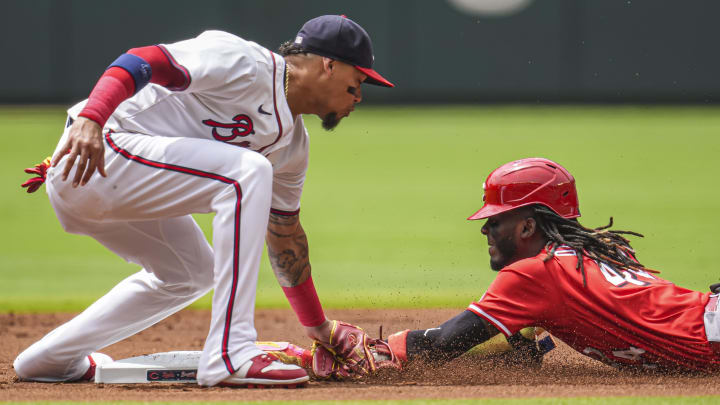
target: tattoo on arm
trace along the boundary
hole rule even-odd
[[[274,272],[281,286],[290,287],[303,283],[310,276],[311,268],[309,261],[307,237],[299,221],[299,215],[287,216],[279,215],[270,213],[268,229],[266,239],[269,259]]]

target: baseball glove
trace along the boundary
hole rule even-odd
[[[383,340],[370,338],[361,328],[344,322],[332,320],[333,324],[329,343],[314,342],[312,350],[312,370],[317,378],[354,379],[369,375],[381,368],[401,368],[401,364],[387,343]]]
[[[33,174],[37,176],[29,179],[22,184],[21,187],[26,188],[27,193],[33,193],[39,189],[44,183],[46,179],[47,171],[51,164],[51,157],[48,157],[42,161],[44,162],[37,164],[32,168],[26,168],[24,173]]]

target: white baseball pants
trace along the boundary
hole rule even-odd
[[[128,277],[75,318],[57,328],[20,354],[14,364],[17,375],[24,379],[40,381],[66,381],[80,378],[88,369],[87,355],[139,332],[187,306],[213,288],[212,319],[199,365],[198,382],[202,385],[215,385],[234,372],[247,360],[262,353],[255,345],[254,308],[258,269],[268,222],[272,188],[272,166],[264,156],[252,151],[220,142],[190,138],[155,137],[136,134],[112,133],[106,135],[105,154],[107,178],[94,174],[87,186],[71,188],[74,168],[65,182],[60,177],[66,160],[48,172],[46,183],[49,198],[60,222],[67,232],[91,236],[124,259],[142,266],[142,270]],[[212,249],[190,214],[214,212]]]

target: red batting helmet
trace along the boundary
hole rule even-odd
[[[467,219],[472,220],[482,219],[520,207],[535,204],[542,204],[564,218],[575,218],[580,216],[578,199],[573,176],[559,164],[544,158],[527,158],[505,164],[494,170],[487,178],[483,186],[484,190],[483,207]]]

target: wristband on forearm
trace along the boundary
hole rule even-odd
[[[133,48],[116,59],[107,69],[98,81],[91,93],[84,109],[78,115],[88,118],[103,126],[118,106],[125,100],[131,97],[142,89],[149,83],[155,83],[166,87],[172,90],[183,90],[187,88],[190,80],[189,73],[183,68],[175,63],[167,53],[160,46],[149,46],[138,48]]]
[[[283,290],[292,308],[298,317],[301,324],[307,327],[313,327],[321,325],[326,319],[311,276],[306,281],[294,287],[282,287]]]
[[[407,362],[407,337],[410,330],[409,329],[393,334],[388,337],[388,344],[390,348],[397,358],[403,363]]]
[[[122,69],[117,67],[110,67],[98,81],[91,93],[85,106],[78,116],[85,117],[94,121],[103,127],[118,105],[128,98],[133,94],[135,87],[133,80],[129,73]]]

